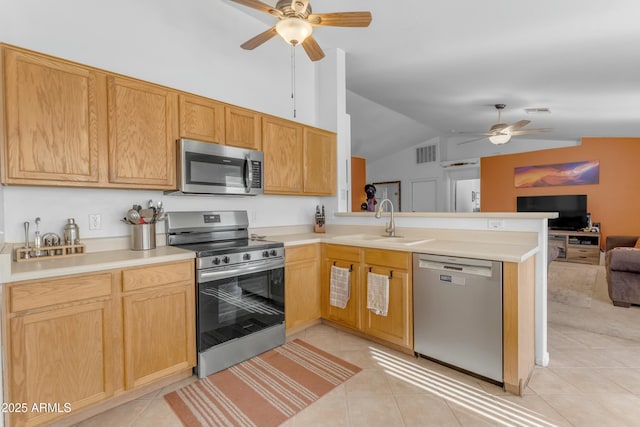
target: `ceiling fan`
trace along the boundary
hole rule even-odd
[[[261,45],[278,34],[288,43],[294,46],[300,44],[313,62],[321,59],[326,55],[312,36],[313,26],[363,27],[367,27],[370,23],[372,18],[370,12],[344,12],[320,14],[313,14],[308,0],[279,0],[274,8],[258,0],[230,0],[269,14],[279,19],[275,26],[240,45],[243,49],[251,50]]]
[[[464,133],[482,134],[482,137],[458,143],[458,145],[464,144],[480,140],[487,137],[492,144],[499,145],[507,143],[513,135],[514,136],[533,134],[553,130],[550,128],[538,128],[522,129],[531,122],[528,120],[521,120],[511,124],[503,123],[501,119],[501,112],[507,106],[504,104],[495,104],[494,106],[498,112],[498,122],[492,126],[488,132],[461,132]]]

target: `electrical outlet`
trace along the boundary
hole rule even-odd
[[[503,229],[505,228],[505,224],[504,220],[500,219],[488,219],[488,228],[491,229]]]
[[[99,214],[89,214],[89,230],[97,230],[101,229],[101,215]]]

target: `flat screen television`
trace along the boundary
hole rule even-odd
[[[587,204],[587,195],[555,195],[551,196],[517,196],[517,212],[558,212],[559,216],[558,218],[548,220],[549,228],[559,230],[568,230],[573,231],[588,227]]]

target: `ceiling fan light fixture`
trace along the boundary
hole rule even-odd
[[[506,143],[511,139],[511,135],[509,134],[498,134],[496,135],[492,135],[488,137],[489,140],[492,144],[497,145],[501,145]]]
[[[305,39],[311,35],[312,31],[312,26],[305,20],[295,17],[289,17],[280,20],[276,25],[276,31],[286,42],[294,46],[302,43]]]

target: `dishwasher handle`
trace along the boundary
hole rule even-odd
[[[492,277],[492,262],[490,261],[479,263],[477,261],[473,264],[464,264],[464,260],[460,260],[460,263],[454,262],[444,262],[431,260],[419,259],[418,266],[419,268],[432,270],[454,272],[475,276]]]

